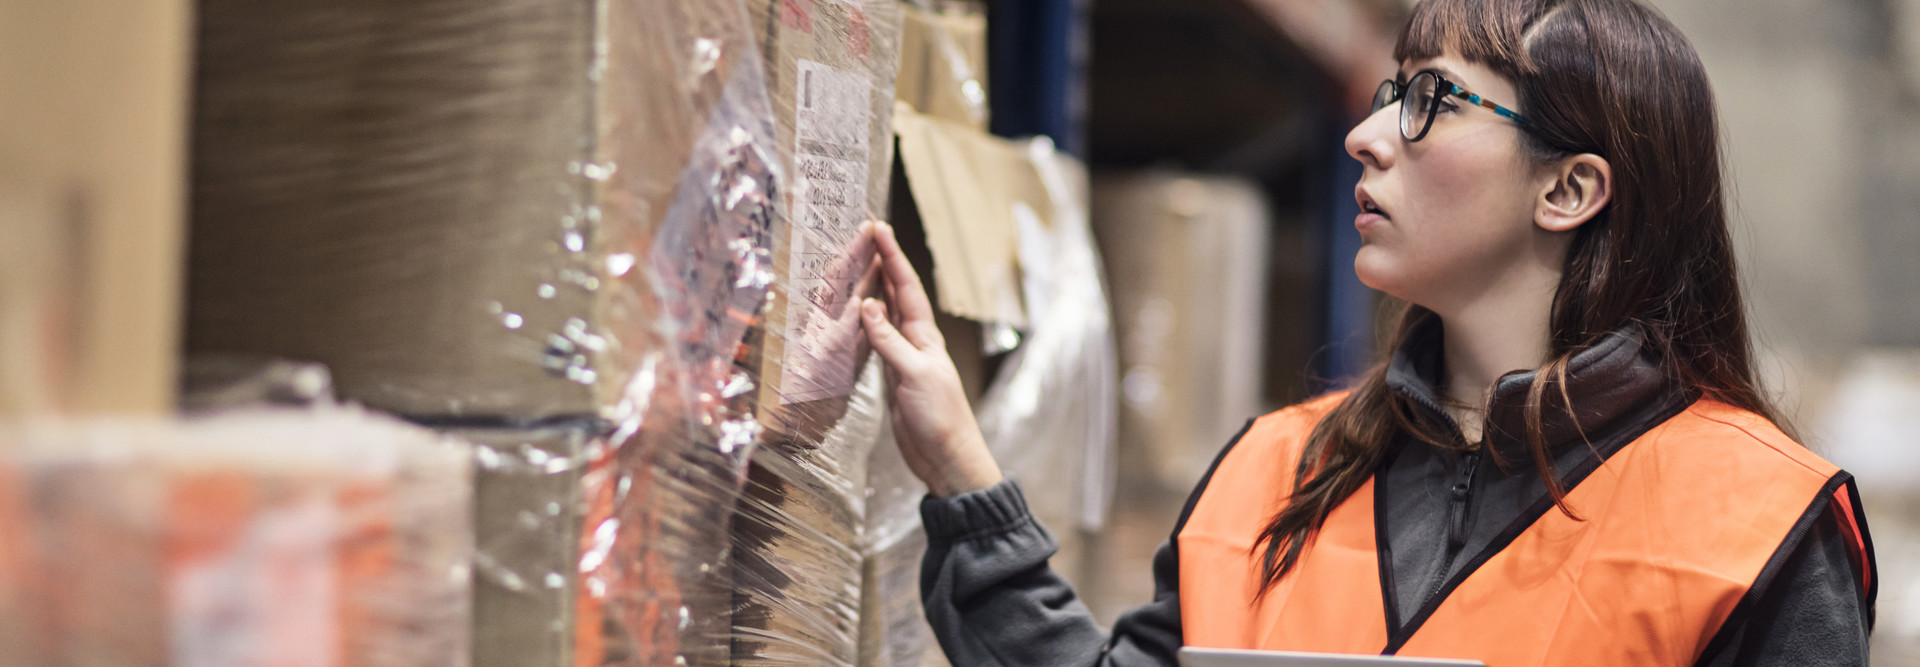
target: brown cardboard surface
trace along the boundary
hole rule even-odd
[[[978,320],[1024,327],[1026,319],[1021,300],[1014,215],[1018,206],[1045,220],[1052,212],[1037,172],[1027,157],[1025,145],[999,139],[970,128],[915,113],[904,106],[895,110],[894,124],[908,181],[926,228],[928,244],[934,253],[934,271],[940,307],[951,313]]]
[[[483,418],[522,421],[560,415],[590,415],[619,399],[647,355],[663,347],[655,321],[663,311],[645,275],[654,237],[683,186],[712,190],[702,174],[682,174],[703,144],[727,139],[709,126],[753,40],[739,4],[722,0],[677,3],[510,0],[478,5],[460,0],[305,2],[204,1],[194,132],[194,201],[187,339],[190,352],[249,353],[325,362],[343,397],[402,414],[441,419]]]
[[[557,332],[571,319],[591,320],[594,294],[562,273],[585,243],[582,215],[590,182],[581,172],[594,156],[589,120],[594,96],[586,71],[595,24],[589,3],[508,1],[472,15],[466,27],[446,19],[471,5],[443,0],[403,3],[356,0],[328,4],[210,0],[203,3],[195,120],[194,205],[187,342],[191,352],[254,353],[325,362],[344,397],[405,414],[538,416],[591,410],[591,387],[543,370],[546,342],[532,332]]]
[[[904,11],[899,77],[895,96],[920,113],[986,131],[989,115],[986,58],[986,22],[983,8],[978,6],[942,6],[941,11],[931,11],[908,5]]]
[[[192,4],[183,0],[141,2],[0,0],[0,105],[8,119],[0,128],[0,415],[47,413],[161,413],[172,409],[176,368],[181,236],[183,227],[187,85]]]

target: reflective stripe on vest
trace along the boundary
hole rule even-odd
[[[1178,537],[1181,612],[1186,644],[1197,646],[1469,658],[1485,661],[1492,667],[1559,664],[1690,665],[1700,656],[1784,542],[1802,533],[1832,501],[1846,529],[1869,598],[1873,586],[1870,550],[1845,473],[1804,449],[1756,414],[1702,400],[1624,446],[1570,491],[1566,502],[1584,522],[1547,510],[1441,597],[1391,638],[1384,609],[1372,480],[1335,508],[1292,572],[1259,597],[1259,559],[1251,549],[1290,489],[1306,435],[1345,395],[1335,394],[1259,418],[1217,467]]]

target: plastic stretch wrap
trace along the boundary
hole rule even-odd
[[[463,666],[468,655],[472,491],[467,447],[435,433],[355,410],[251,411],[183,421],[82,421],[0,425],[0,602],[0,653],[9,665],[140,665]]]
[[[896,0],[748,0],[762,53],[781,163],[791,177],[787,195],[791,225],[776,232],[773,293],[763,327],[757,331],[761,436],[732,532],[734,599],[732,660],[739,665],[854,665],[858,656],[868,460],[886,424],[880,367],[868,349],[858,317],[858,299],[877,294],[877,275],[869,270],[874,253],[861,224],[885,213],[892,160],[891,121],[901,19]]]
[[[1111,459],[1115,426],[1115,346],[1098,252],[1088,228],[1084,168],[1043,139],[1019,144],[1035,169],[1046,198],[1039,215],[1019,215],[1023,294],[1031,320],[1020,346],[1003,363],[975,410],[984,435],[1006,474],[1022,481],[1033,510],[1062,543],[1063,553],[1053,566],[1071,576],[1080,532],[1101,527],[1113,486]],[[945,663],[927,628],[919,596],[920,563],[926,546],[917,506],[926,489],[909,472],[888,430],[868,461],[866,528],[860,542],[866,578],[862,597],[860,655],[861,665],[913,665]]]
[[[204,0],[200,11],[188,348],[195,353],[239,353],[322,362],[333,374],[341,397],[461,434],[478,442],[477,665],[722,664],[730,658],[732,587],[727,534],[760,427],[762,322],[787,230],[783,150],[747,6],[738,0],[487,0],[297,2]]]
[[[1032,215],[1014,215],[1018,230],[1023,295],[1032,325],[1021,346],[1012,353],[976,411],[986,440],[1003,466],[1023,481],[1036,514],[1062,531],[1070,527],[1097,530],[1104,524],[1114,485],[1113,451],[1115,442],[1117,357],[1115,340],[1099,254],[1088,225],[1087,180],[1084,167],[1043,139],[1031,142],[1029,154],[1053,205],[1049,222]]]

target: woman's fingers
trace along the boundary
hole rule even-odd
[[[871,344],[891,369],[897,372],[901,369],[910,367],[920,350],[905,338],[887,319],[885,305],[875,299],[870,298],[862,300],[861,311],[863,326],[867,332]]]
[[[930,327],[933,317],[930,301],[921,282],[900,246],[891,226],[883,223],[877,226],[876,235],[886,275],[896,291],[894,305],[899,311],[903,328],[911,328],[915,322],[926,321]]]

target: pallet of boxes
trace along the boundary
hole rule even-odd
[[[749,17],[739,0],[680,2],[545,0],[304,3],[211,0],[201,3],[186,347],[196,360],[264,357],[319,362],[332,372],[340,397],[471,442],[477,534],[472,559],[472,664],[505,666],[726,664],[731,658],[733,580],[727,535],[758,433],[759,350],[788,185]]]
[[[0,79],[31,121],[59,132],[0,137],[0,210],[29,224],[1,226],[0,529],[17,538],[0,545],[0,652],[32,664],[564,665],[912,664],[939,659],[918,607],[919,488],[890,441],[879,369],[855,317],[860,298],[876,294],[866,220],[897,216],[938,296],[987,433],[1052,526],[1097,525],[1111,428],[1111,339],[1097,260],[1086,237],[1083,170],[1041,142],[994,139],[984,131],[984,21],[976,6],[930,11],[891,0],[498,0],[156,3],[147,21],[98,24],[93,0],[42,7],[0,65],[63,75]],[[105,76],[124,63],[141,63],[138,77]]]

